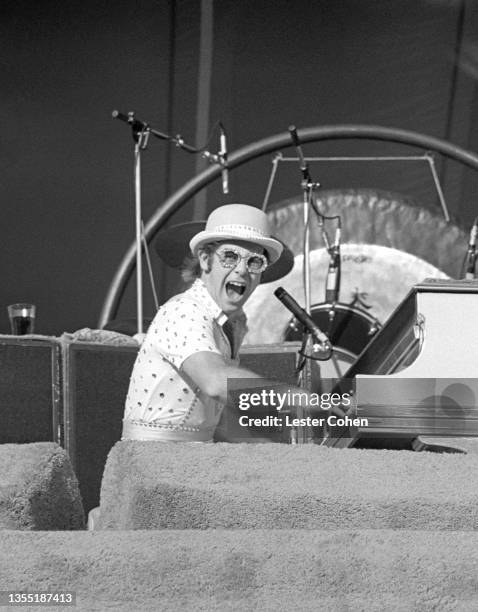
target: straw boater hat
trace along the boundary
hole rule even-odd
[[[261,276],[261,283],[268,283],[283,277],[290,272],[294,264],[294,257],[290,249],[279,240],[271,236],[267,215],[259,209],[250,205],[238,204],[228,204],[220,207],[210,214],[208,221],[195,221],[177,224],[166,228],[158,232],[154,245],[159,257],[168,265],[174,268],[180,268],[186,256],[191,254],[188,247],[196,254],[199,247],[210,242],[230,240],[244,240],[258,244],[264,248],[271,264]]]
[[[241,204],[230,204],[219,207],[210,214],[204,230],[193,236],[189,243],[191,251],[195,256],[200,247],[208,243],[232,240],[240,240],[247,241],[262,247],[267,253],[270,265],[275,263],[279,258],[283,250],[283,245],[277,240],[271,237],[271,232],[267,216],[262,210],[252,206]]]

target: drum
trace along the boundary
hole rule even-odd
[[[331,304],[324,303],[312,306],[311,311],[311,317],[317,325],[328,337],[333,347],[339,347],[354,355],[358,356],[381,326],[379,321],[364,311],[346,304],[335,304],[332,308]],[[300,341],[302,337],[302,330],[298,329],[293,319],[286,330],[284,340],[289,341]]]
[[[337,380],[343,377],[347,371],[381,326],[379,321],[366,312],[350,305],[337,303],[332,308],[332,304],[322,303],[311,307],[311,317],[317,325],[328,337],[333,347],[333,354],[329,360],[319,362],[321,378]],[[300,341],[302,337],[302,331],[293,318],[285,331],[284,341]]]
[[[331,360],[316,362],[320,367],[321,376],[329,378],[341,378],[372,337],[378,327],[384,324],[396,307],[401,303],[413,286],[427,278],[449,278],[441,270],[411,254],[387,247],[376,245],[347,243],[341,246],[341,283],[338,303],[332,323],[329,322],[330,305],[323,303],[329,259],[326,249],[317,249],[310,252],[311,282],[311,303],[316,305],[311,308],[313,317],[324,332],[331,334],[330,338],[335,348]],[[300,338],[300,334],[295,334],[288,326],[292,315],[273,295],[276,288],[282,285],[303,307],[304,303],[302,255],[296,255],[293,270],[282,279],[258,287],[243,308],[248,316],[248,332],[244,344],[259,344],[276,343]]]
[[[394,310],[401,303],[413,286],[427,278],[448,278],[447,275],[430,264],[408,253],[379,245],[355,244],[344,244],[341,248],[341,284],[338,302],[355,314],[355,308],[360,308],[361,312],[377,320],[383,325]],[[304,307],[304,294],[302,256],[298,254],[295,258],[295,266],[288,275],[281,279],[257,288],[244,306],[248,321],[249,330],[245,340],[246,344],[259,344],[276,343],[284,340],[284,334],[291,317],[290,313],[273,295],[276,288],[282,286]],[[322,304],[325,297],[325,289],[329,259],[326,249],[318,249],[310,252],[311,282],[311,304]],[[357,321],[361,317],[352,317]]]

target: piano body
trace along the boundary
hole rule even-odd
[[[429,279],[415,286],[381,329],[366,347],[338,384],[337,391],[344,392],[354,390],[354,405],[349,417],[364,419],[361,426],[343,427],[329,427],[324,444],[335,447],[398,448],[419,449],[418,435],[443,437],[478,436],[478,282],[436,279]]]

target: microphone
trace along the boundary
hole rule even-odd
[[[288,129],[294,146],[295,146],[299,158],[300,168],[303,176],[303,180],[308,182],[310,181],[310,177],[308,165],[303,154],[302,149],[298,135],[297,130],[295,125],[291,125]]]
[[[112,117],[120,120],[131,125],[133,134],[134,141],[138,143],[141,136],[141,148],[145,150],[151,129],[148,124],[139,120],[134,117],[134,112],[130,112],[126,115],[122,113],[117,110],[112,110]]]
[[[226,134],[223,126],[221,124],[220,129],[220,145],[219,158],[220,162],[223,167],[222,172],[222,189],[224,194],[229,194],[228,177],[228,169],[227,165],[228,161],[227,159],[228,153],[227,149]]]
[[[335,241],[334,245],[328,249],[329,255],[330,256],[328,269],[327,273],[325,299],[326,302],[334,303],[338,302],[339,298],[340,284],[341,268],[340,241],[341,229],[339,225],[336,230]]]
[[[468,247],[465,257],[465,279],[475,279],[476,246],[478,231],[478,216],[474,221],[471,229],[469,238]]]
[[[300,148],[300,142],[298,137],[297,130],[295,125],[290,125],[288,128],[293,144],[296,148]]]
[[[326,335],[316,324],[311,317],[295,300],[284,288],[280,287],[274,291],[274,294],[296,318],[313,336],[319,345],[321,350],[330,350],[331,348],[330,341]]]
[[[328,303],[336,303],[338,300],[340,276],[340,256],[337,247],[332,247],[330,254],[330,259],[328,268],[326,284],[325,301]]]
[[[116,118],[127,123],[131,123],[130,118],[130,116],[126,115],[125,114],[120,112],[117,110],[113,110],[112,113],[112,117],[115,118]]]

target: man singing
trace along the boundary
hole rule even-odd
[[[231,204],[219,207],[210,214],[205,229],[194,235],[189,244],[192,256],[184,272],[195,279],[191,287],[184,292],[173,297],[159,309],[146,335],[133,368],[126,403],[123,425],[123,439],[177,441],[211,441],[227,399],[227,378],[260,378],[259,375],[238,366],[238,353],[247,329],[243,306],[257,286],[265,269],[279,259],[283,248],[282,244],[272,237],[266,214],[258,208],[242,204]]]

